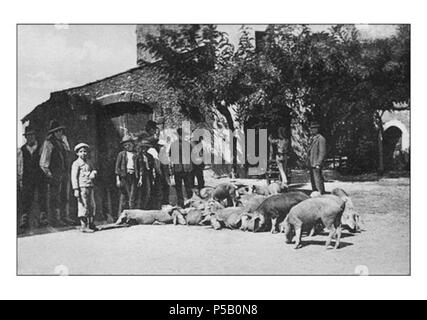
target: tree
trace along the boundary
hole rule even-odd
[[[215,25],[181,25],[174,29],[161,28],[158,36],[148,35],[143,47],[161,62],[154,65],[165,75],[165,79],[170,86],[176,90],[179,97],[178,102],[184,115],[196,122],[209,121],[214,115],[215,111],[219,111],[225,117],[230,128],[234,130],[233,120],[227,106],[223,101],[227,100],[225,87],[227,83],[230,62],[234,49],[229,42],[226,33],[218,31]]]

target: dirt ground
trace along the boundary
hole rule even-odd
[[[256,275],[353,275],[358,274],[381,275],[408,275],[410,271],[410,211],[409,194],[410,182],[408,178],[396,178],[361,182],[344,182],[332,181],[326,183],[326,189],[331,190],[335,187],[341,187],[349,193],[364,222],[364,231],[358,234],[344,233],[340,249],[327,251],[324,247],[325,235],[303,238],[304,248],[295,251],[292,245],[286,245],[283,234],[253,233],[225,229],[216,231],[207,226],[146,225],[103,231],[92,234],[81,234],[78,230],[74,230],[22,237],[18,238],[18,275],[50,275],[59,274],[82,275]],[[260,182],[249,180],[238,181],[249,184]],[[298,188],[309,189],[309,185],[298,185]]]

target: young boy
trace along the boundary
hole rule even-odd
[[[85,233],[91,233],[97,230],[97,229],[94,223],[94,210],[95,206],[94,193],[93,189],[94,185],[93,181],[97,173],[97,171],[93,169],[93,167],[88,161],[88,154],[89,146],[84,143],[80,143],[73,148],[78,157],[72,164],[71,173],[71,177],[72,187],[74,191],[74,195],[77,199],[78,203],[78,217],[81,223],[81,231]]]

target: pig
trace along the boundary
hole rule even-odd
[[[253,185],[252,188],[252,193],[258,194],[259,195],[267,196],[277,194],[282,192],[283,190],[280,184],[281,183],[273,182],[267,186],[263,186]]]
[[[253,213],[244,212],[241,216],[241,225],[240,230],[245,231],[251,231],[253,232],[259,228],[259,220],[261,219],[252,219],[253,217]]]
[[[270,191],[268,190],[268,186],[264,186],[254,185],[252,187],[252,193],[264,196],[268,196],[270,195]]]
[[[241,225],[241,220],[244,208],[240,207],[228,207],[223,209],[222,209],[215,213],[213,213],[208,216],[206,216],[203,222],[207,222],[209,221],[213,228],[217,230],[223,227],[223,226],[230,229],[238,229]]]
[[[291,243],[293,237],[296,236],[295,250],[301,248],[301,237],[303,229],[311,229],[319,219],[329,231],[329,235],[326,244],[326,248],[329,249],[333,237],[336,236],[335,249],[339,248],[341,233],[341,220],[345,207],[345,202],[333,195],[310,198],[301,202],[293,207],[285,219],[283,223],[286,240],[286,243]]]
[[[259,206],[266,198],[265,196],[254,194],[256,195],[246,195],[239,198],[239,206],[244,207],[246,212],[251,213],[256,210]]]
[[[269,184],[267,188],[267,191],[268,189],[270,195],[272,195],[276,194],[281,193],[283,189],[282,188],[280,184],[276,182],[272,182],[274,183]]]
[[[201,221],[205,218],[205,211],[203,210],[198,209],[194,208],[186,208],[188,209],[175,210],[173,214],[172,213],[173,220],[173,222],[176,226],[177,224],[184,225],[199,225]]]
[[[230,183],[220,183],[213,191],[211,197],[214,200],[221,202],[224,200],[227,200],[227,205],[228,207],[235,206],[236,204],[236,200],[239,196],[237,192],[237,187],[234,185]]]
[[[240,186],[242,187],[238,187],[236,193],[237,191],[238,196],[240,197],[244,195],[249,195],[253,192],[252,191],[248,186]]]
[[[174,226],[175,225],[187,225],[187,221],[186,221],[185,217],[187,213],[185,210],[186,209],[178,208],[172,212],[172,217]]]
[[[361,232],[360,223],[360,215],[355,209],[354,205],[351,199],[348,195],[342,188],[336,188],[332,190],[331,194],[336,196],[345,202],[345,209],[342,218],[341,222],[343,226],[347,227],[351,232]]]
[[[134,209],[124,210],[120,215],[116,222],[116,225],[129,224],[127,225],[148,224],[152,224],[156,223],[163,224],[172,223],[173,221],[172,213],[178,208],[170,206],[166,206],[160,210],[146,210]]]
[[[271,233],[277,233],[277,227],[285,218],[289,212],[290,209],[297,204],[309,198],[305,193],[299,192],[288,192],[290,193],[277,194],[266,198],[253,213],[252,222],[255,226],[258,223],[258,227],[254,227],[254,232],[261,231],[271,225]],[[257,222],[254,220],[260,220]]]

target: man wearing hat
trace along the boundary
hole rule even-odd
[[[22,229],[28,229],[30,226],[30,218],[32,204],[36,190],[38,195],[37,197],[40,213],[39,222],[39,226],[46,226],[47,224],[46,186],[43,177],[43,173],[39,167],[40,155],[40,147],[36,139],[34,130],[29,125],[25,129],[24,135],[26,139],[26,143],[22,147],[18,149],[18,179],[21,192],[21,198],[22,212],[21,221],[19,227]]]
[[[319,132],[320,125],[314,121],[310,127],[310,131],[311,135],[310,144],[307,154],[307,165],[309,169],[311,182],[313,191],[317,191],[323,194],[325,193],[324,180],[322,172],[322,167],[326,154],[326,140]]]
[[[64,132],[65,127],[59,124],[56,120],[52,120],[50,123],[49,129],[47,137],[42,146],[40,161],[40,166],[44,174],[47,181],[48,188],[50,219],[52,223],[57,226],[74,225],[75,221],[67,215],[66,208],[68,201],[68,158],[70,150],[68,142]]]
[[[97,172],[91,163],[88,159],[89,144],[84,143],[80,143],[75,146],[74,150],[78,157],[73,163],[71,169],[71,180],[73,191],[78,203],[78,215],[81,225],[81,232],[92,232],[97,230],[94,223],[95,204],[94,191],[94,184],[93,180],[95,179]]]
[[[119,216],[123,209],[134,209],[135,207],[136,196],[138,176],[138,172],[136,154],[134,151],[134,140],[131,136],[126,134],[122,139],[121,143],[123,151],[119,152],[117,157],[115,169],[116,179],[116,186],[120,189],[121,195],[120,194],[119,212]]]
[[[145,130],[140,136],[140,138],[148,141],[152,146],[148,149],[148,153],[152,155],[154,162],[156,172],[153,178],[153,182],[152,186],[153,188],[151,193],[152,195],[153,208],[156,209],[160,207],[160,204],[163,205],[169,204],[170,184],[170,178],[171,172],[168,164],[162,163],[159,158],[159,154],[161,150],[165,143],[163,142],[159,142],[159,131],[158,124],[152,120],[148,120],[146,124]]]

